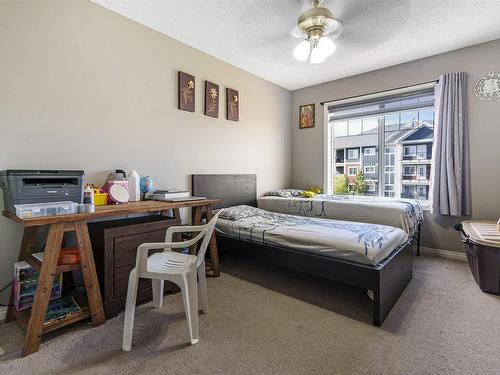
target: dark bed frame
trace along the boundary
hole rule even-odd
[[[338,282],[373,291],[373,324],[380,327],[384,321],[411,279],[413,274],[413,259],[410,242],[396,249],[382,262],[374,266],[347,261],[309,252],[278,246],[258,243],[217,234],[217,243],[220,251],[235,252],[256,260],[265,262]],[[224,200],[222,207],[227,207],[242,204],[256,206],[256,175],[192,175],[192,187],[194,195],[212,198],[220,198]]]

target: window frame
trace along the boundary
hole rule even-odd
[[[348,167],[347,173],[348,171],[348,176],[356,176],[357,172],[358,174],[359,168],[360,167]],[[351,169],[355,169],[357,171],[353,174],[351,174]]]
[[[333,193],[335,180],[332,178],[335,171],[335,151],[334,122],[364,117],[379,116],[379,139],[378,144],[379,150],[385,150],[378,153],[378,164],[383,167],[378,169],[378,196],[383,197],[386,177],[385,164],[387,155],[402,154],[404,143],[399,151],[392,146],[388,146],[384,136],[387,129],[384,119],[389,114],[412,110],[416,110],[419,116],[422,111],[428,109],[435,112],[435,99],[433,95],[436,80],[427,83],[369,94],[331,101],[323,102],[324,122],[323,134],[324,144],[324,189],[329,193]],[[417,103],[411,104],[414,108],[404,107],[407,103],[401,103],[401,106],[392,107],[386,106],[381,106],[377,113],[375,112],[370,113],[359,110],[355,113],[333,117],[334,111],[341,111],[348,108],[356,108],[369,106],[372,111],[376,102],[388,103],[388,100],[403,100],[411,96],[424,98]],[[428,200],[422,201],[425,210],[430,210],[432,203],[432,191],[428,190]],[[431,163],[431,167],[434,168],[434,162],[428,153],[425,160]],[[394,173],[398,173],[402,161],[398,159]],[[361,147],[358,161],[362,161],[362,151]],[[424,120],[430,124],[434,125],[426,115],[429,119]],[[400,130],[405,126],[400,124]],[[394,187],[394,191],[400,191]],[[406,152],[412,154],[411,150]],[[389,185],[394,185],[389,181]],[[434,141],[430,140],[427,144]]]
[[[363,170],[365,174],[371,174],[376,173],[376,167],[374,166],[363,166]],[[367,168],[371,168],[374,170],[371,172],[367,171]]]
[[[359,148],[347,148],[347,155],[346,160],[359,160],[360,156],[360,152]],[[349,155],[351,151],[355,151],[357,152],[357,156],[353,158],[349,157]]]
[[[420,144],[416,145],[416,156],[417,160],[428,160],[427,157],[427,143],[422,143],[424,144]],[[420,158],[419,155],[419,154],[423,153],[424,154],[424,158]],[[419,147],[421,149],[423,147],[426,149],[423,151],[419,151]]]
[[[365,147],[363,153],[366,156],[372,156],[376,155],[376,147]],[[367,153],[368,150],[372,150],[374,152],[372,153]]]
[[[413,144],[409,144],[411,145],[403,145],[403,156],[406,157],[416,157],[417,155],[417,145]],[[411,147],[415,149],[414,153],[408,154],[407,155],[406,150],[410,148]]]
[[[414,175],[416,178],[417,174],[417,169],[415,164],[404,164],[402,168],[402,176],[409,176],[413,177]],[[407,168],[409,168],[412,167],[414,168],[414,173],[406,173],[405,170]]]
[[[367,190],[365,191],[370,192],[377,192],[376,185],[375,183],[369,183],[365,186],[367,186]],[[374,188],[375,189],[371,190],[368,188],[373,186]]]

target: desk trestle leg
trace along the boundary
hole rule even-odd
[[[105,316],[97,276],[88,229],[87,225],[85,221],[79,221],[74,223],[78,246],[80,254],[80,261],[90,310],[93,324],[95,326],[105,323]]]
[[[60,249],[64,233],[64,223],[50,224],[44,255],[44,259],[41,265],[38,280],[37,290],[36,291],[24,342],[23,357],[38,351],[43,330],[45,316],[47,311],[57,264]]]

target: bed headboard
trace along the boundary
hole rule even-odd
[[[219,198],[223,200],[222,205],[213,208],[229,207],[231,206],[242,205],[257,206],[256,178],[256,174],[194,174],[192,177],[192,192],[194,196],[200,196],[210,198]]]

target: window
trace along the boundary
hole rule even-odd
[[[417,188],[417,194],[416,198],[419,199],[428,199],[428,186],[419,185]]]
[[[417,174],[419,179],[422,180],[426,180],[427,178],[427,166],[425,165],[420,165],[418,166],[417,167]]]
[[[349,99],[328,105],[328,119],[330,139],[325,141],[332,150],[327,164],[332,166],[327,171],[331,189],[335,184],[335,179],[341,175],[354,176],[359,171],[364,171],[367,187],[364,194],[399,198],[404,197],[426,200],[431,196],[429,178],[432,168],[432,152],[434,129],[434,87],[429,84],[426,88],[404,93],[385,93],[383,97],[379,95],[370,95],[353,100]],[[340,168],[345,162],[356,167]],[[345,160],[337,155],[339,150],[345,155]]]
[[[362,133],[365,134],[376,134],[378,131],[378,117],[373,117],[371,118],[364,118],[362,119],[363,129]]]
[[[416,166],[414,165],[408,165],[403,167],[403,176],[415,176],[416,174]]]
[[[385,184],[384,187],[384,196],[387,197],[394,197],[394,185]]]
[[[348,129],[348,122],[346,121],[340,121],[336,123],[335,124],[335,129],[334,127],[335,137],[340,137],[347,136],[348,134],[347,127]]]
[[[411,157],[416,156],[417,150],[415,145],[412,145],[408,146],[404,146],[404,156],[408,156]]]
[[[348,150],[348,154],[347,159],[353,160],[354,159],[358,159],[359,157],[359,149],[355,148],[357,149],[350,149]]]
[[[373,147],[368,147],[370,148],[365,148],[364,151],[364,155],[368,156],[373,155],[377,154],[376,153],[376,149]]]
[[[417,145],[417,149],[416,150],[417,154],[417,158],[420,160],[426,160],[427,158],[427,144],[419,144],[421,145]]]
[[[348,125],[348,135],[351,136],[360,135],[362,131],[362,121],[361,119],[357,119],[355,120],[349,120]]]

